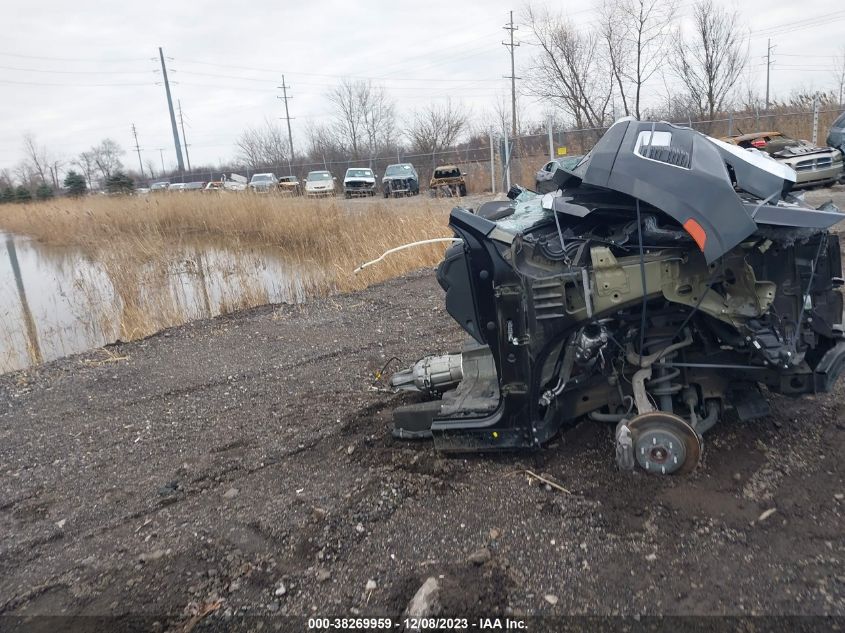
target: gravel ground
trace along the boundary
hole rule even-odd
[[[845,615],[843,455],[845,436],[841,383],[834,394],[794,401],[773,396],[773,416],[747,424],[729,418],[707,435],[702,466],[686,478],[658,478],[614,469],[611,428],[588,422],[571,429],[541,452],[468,458],[440,457],[429,443],[400,443],[390,439],[390,409],[407,399],[378,388],[373,375],[393,355],[407,365],[425,353],[456,349],[463,336],[444,310],[441,292],[430,269],[356,293],[293,306],[269,306],[175,328],[138,342],[117,345],[0,378],[0,614],[147,615],[190,629],[197,609],[211,611],[203,622],[224,622],[233,615],[400,615],[426,577],[438,578],[444,614],[756,614]],[[569,494],[530,483],[524,469],[545,474],[569,489]]]

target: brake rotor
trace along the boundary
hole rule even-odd
[[[701,456],[702,446],[700,437],[686,421],[677,415],[661,411],[654,411],[636,416],[628,423],[633,439],[635,457],[639,466],[648,472],[656,474],[686,474],[695,469]]]

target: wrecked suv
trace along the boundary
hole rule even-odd
[[[447,197],[466,196],[467,192],[466,182],[464,176],[458,167],[454,165],[443,165],[435,168],[430,183],[430,190],[434,195]]]
[[[354,196],[374,196],[376,192],[376,177],[373,171],[368,168],[349,168],[346,172],[343,183],[345,197],[350,198]]]
[[[838,237],[828,231],[845,216],[829,202],[815,209],[789,193],[796,173],[768,158],[672,124],[623,119],[615,123],[576,167],[555,172],[556,190],[543,196],[515,187],[506,201],[485,203],[474,213],[460,206],[451,211],[450,224],[456,238],[437,271],[447,310],[469,336],[460,352],[426,357],[390,379],[394,388],[418,391],[429,398],[394,411],[394,436],[401,438],[431,437],[439,451],[494,451],[538,447],[582,419],[613,426],[615,449],[612,453],[619,467],[666,475],[688,473],[700,462],[704,435],[731,411],[743,421],[766,416],[770,408],[763,390],[795,397],[832,390],[845,364],[841,257]]]
[[[385,198],[391,197],[417,195],[419,194],[419,177],[413,165],[409,163],[390,164],[386,169],[382,181],[382,191]]]
[[[819,147],[807,141],[793,139],[779,132],[759,132],[749,134],[727,137],[722,140],[746,149],[756,149],[766,153],[776,160],[792,168],[797,175],[794,187],[806,187],[827,185],[837,181],[843,175],[843,152],[832,147]]]

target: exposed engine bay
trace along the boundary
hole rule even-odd
[[[695,468],[703,451],[703,435],[731,411],[742,421],[765,416],[770,406],[762,390],[793,396],[830,391],[845,364],[840,240],[828,230],[845,216],[830,203],[814,209],[790,193],[796,173],[759,152],[741,149],[672,124],[624,119],[616,122],[572,171],[559,169],[545,194],[514,187],[506,200],[483,204],[475,213],[459,206],[451,212],[450,225],[459,241],[449,248],[437,272],[448,312],[470,336],[460,353],[426,357],[390,379],[394,388],[424,392],[432,399],[396,409],[393,434],[399,438],[432,438],[438,451],[465,452],[540,447],[561,430],[584,418],[615,427],[616,462],[624,469],[640,468],[658,474],[683,474]]]

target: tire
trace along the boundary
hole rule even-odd
[[[466,185],[462,184],[460,185],[459,186],[459,192],[458,190],[459,197],[465,197],[467,194]]]

